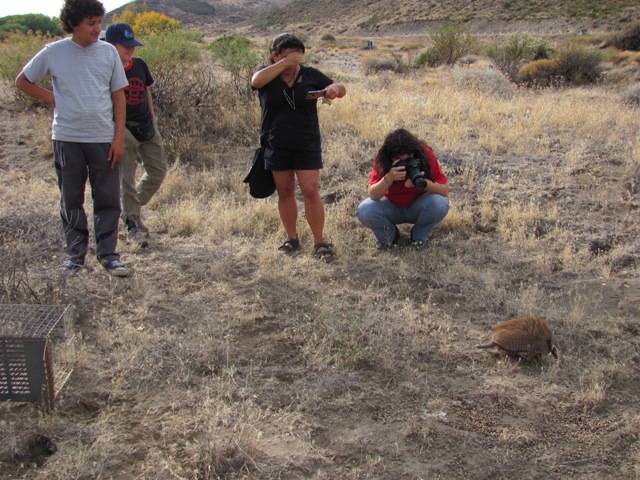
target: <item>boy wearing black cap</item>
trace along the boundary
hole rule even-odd
[[[144,248],[148,246],[148,241],[140,234],[143,229],[148,236],[148,231],[141,221],[141,207],[147,204],[159,188],[166,174],[167,164],[162,139],[156,125],[156,117],[152,97],[148,88],[155,82],[146,64],[141,58],[133,57],[136,46],[143,46],[136,40],[131,26],[126,23],[115,23],[106,30],[105,40],[115,46],[124,67],[129,84],[125,89],[126,109],[125,151],[121,167],[122,207],[122,218],[128,228],[128,241]],[[145,171],[137,185],[135,182],[138,157]]]
[[[116,251],[120,210],[119,163],[123,155],[126,111],[124,90],[127,80],[116,50],[113,46],[99,41],[100,23],[105,13],[104,5],[96,0],[66,0],[60,14],[63,29],[72,36],[48,44],[30,60],[15,80],[16,87],[32,97],[52,105],[54,109],[52,132],[55,168],[61,193],[60,212],[65,236],[67,257],[62,269],[74,273],[84,266],[89,242],[89,228],[84,206],[86,182],[88,177],[92,190],[96,254],[101,265],[113,276],[127,276],[128,272]],[[53,91],[41,87],[38,83],[47,77],[52,77]]]

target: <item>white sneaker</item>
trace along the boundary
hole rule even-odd
[[[144,248],[148,247],[149,243],[142,235],[140,231],[139,227],[128,230],[128,242],[131,243],[136,244],[141,247]]]

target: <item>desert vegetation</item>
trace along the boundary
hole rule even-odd
[[[26,14],[24,15],[13,15],[0,18],[0,39],[4,39],[8,35],[15,32],[25,33],[30,32],[34,33],[38,32],[47,35],[63,35],[64,32],[57,18],[51,18],[41,14]]]
[[[275,478],[357,479],[438,478],[637,478],[640,474],[639,408],[640,222],[640,127],[636,77],[619,50],[598,51],[597,81],[524,84],[495,64],[500,58],[475,47],[473,60],[416,65],[418,48],[402,49],[409,41],[390,37],[365,51],[360,40],[332,34],[333,39],[306,38],[310,61],[348,87],[345,99],[320,107],[325,167],[320,179],[327,212],[326,231],[339,256],[331,266],[316,261],[305,221],[299,223],[303,252],[283,259],[275,249],[284,237],[277,214],[277,199],[253,200],[242,182],[258,139],[259,107],[246,82],[264,50],[264,38],[218,38],[208,42],[198,34],[177,30],[146,33],[139,51],[158,79],[153,93],[172,166],[166,181],[145,212],[153,246],[143,252],[120,241],[123,260],[135,272],[127,279],[112,279],[94,262],[77,276],[62,275],[58,198],[48,139],[50,110],[26,102],[11,86],[12,73],[2,73],[1,108],[0,303],[73,303],[79,340],[77,365],[52,414],[44,414],[36,405],[0,404],[0,478],[156,478],[160,479]],[[357,223],[354,210],[364,197],[373,157],[386,132],[404,126],[427,141],[438,156],[451,185],[451,211],[422,252],[404,246],[391,252],[377,252],[372,234]],[[515,316],[543,316],[552,330],[559,357],[538,363],[506,361],[474,346],[485,342],[494,323]],[[544,44],[550,58],[536,58],[533,39],[513,38],[518,73],[528,62],[553,61],[563,42]],[[18,35],[0,45],[0,61],[37,46],[41,39]],[[390,58],[395,68],[366,68]],[[55,453],[41,448],[43,437],[55,443]]]

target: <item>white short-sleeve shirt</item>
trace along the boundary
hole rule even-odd
[[[52,127],[52,139],[57,140],[82,143],[111,143],[115,133],[115,128],[111,93],[129,85],[123,67],[115,46],[101,40],[86,47],[80,46],[69,37],[47,45],[28,62],[23,71],[29,82],[38,83],[49,75],[52,80],[55,102],[54,117]]]

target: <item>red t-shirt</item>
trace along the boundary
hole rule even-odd
[[[404,181],[395,183],[389,187],[385,195],[388,199],[400,208],[407,208],[414,200],[425,192],[419,190],[414,187],[408,188],[404,186]],[[430,180],[437,183],[443,184],[447,184],[447,179],[442,170],[434,153],[429,147],[425,145],[425,149],[430,167]],[[369,185],[375,184],[381,180],[382,176],[373,168],[369,181]]]

